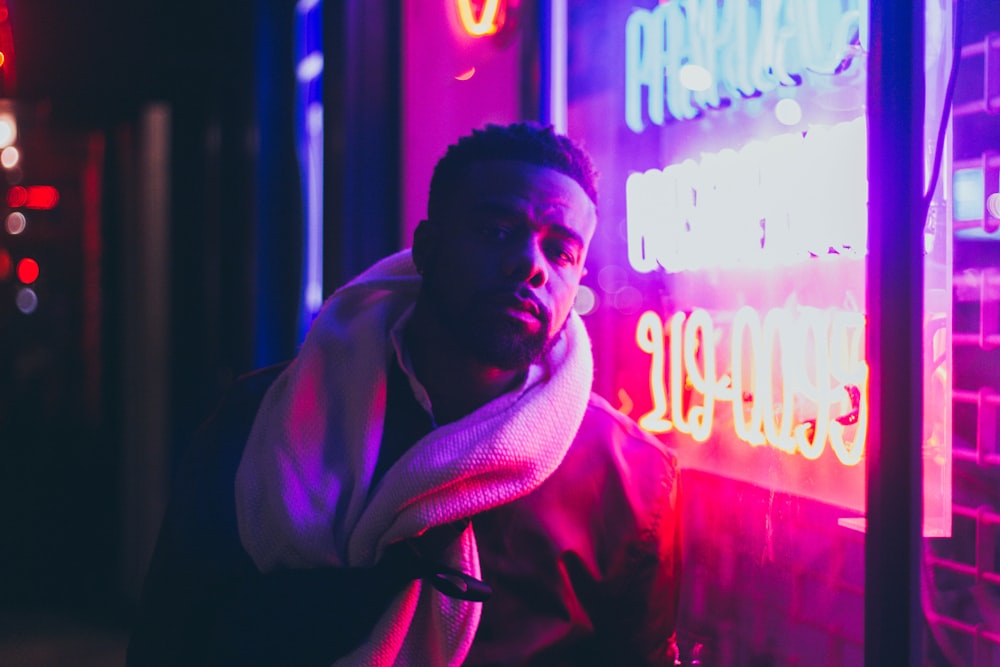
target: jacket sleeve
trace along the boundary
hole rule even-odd
[[[389,550],[376,567],[284,569],[260,574],[240,542],[236,520],[234,479],[260,400],[280,369],[265,369],[241,379],[195,437],[177,473],[172,496],[146,578],[127,652],[127,667],[162,667],[287,665],[325,667],[354,648],[368,633],[400,590],[417,575],[407,549]]]
[[[602,606],[594,620],[603,660],[611,660],[605,664],[623,664],[653,667],[673,667],[677,661],[676,627],[682,574],[681,485],[674,454],[666,454],[666,465],[662,465],[658,491],[651,504],[643,509],[648,513],[644,530],[635,543],[629,545],[624,575],[615,578]]]
[[[213,619],[214,600],[227,581],[252,575],[257,570],[241,546],[236,529],[232,481],[260,399],[280,368],[259,371],[239,381],[194,437],[177,470],[168,506],[144,583],[127,651],[127,667],[211,664],[213,634],[216,630]]]
[[[681,506],[680,476],[676,473],[647,538],[646,547],[637,560],[634,577],[631,583],[632,595],[636,600],[635,609],[642,612],[642,617],[634,620],[634,642],[640,652],[641,664],[673,666],[678,657],[676,641],[676,626],[681,584],[682,565]]]

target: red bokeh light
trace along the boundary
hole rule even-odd
[[[10,276],[12,272],[12,260],[9,253],[6,249],[0,248],[0,280],[7,280]]]
[[[23,206],[27,201],[27,189],[21,186],[15,186],[9,189],[7,197],[7,202],[10,207],[15,208]]]
[[[39,276],[39,265],[33,258],[24,258],[17,264],[17,276],[20,281],[25,284],[30,284],[36,281]]]
[[[24,207],[29,209],[48,210],[54,208],[59,200],[58,190],[52,186],[14,186],[8,190],[7,201],[9,207],[14,208]]]

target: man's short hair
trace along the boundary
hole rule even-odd
[[[443,202],[460,184],[469,166],[473,163],[494,160],[510,160],[524,162],[556,170],[568,176],[577,182],[596,206],[597,200],[596,180],[597,174],[591,159],[584,149],[566,136],[557,134],[552,127],[530,122],[519,122],[504,126],[489,124],[463,137],[450,146],[436,165],[431,179],[428,208],[428,218],[434,219],[441,209]]]

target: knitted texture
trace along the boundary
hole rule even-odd
[[[239,534],[244,547],[262,572],[285,567],[372,566],[389,544],[511,501],[537,488],[560,464],[581,423],[591,389],[593,369],[590,345],[583,322],[572,312],[563,333],[547,354],[542,380],[495,399],[460,420],[435,429],[405,452],[373,489],[371,483],[381,441],[386,401],[386,368],[393,353],[389,331],[416,299],[420,283],[408,249],[379,262],[327,299],[296,358],[268,390],[257,415],[237,473],[235,490]],[[465,658],[479,622],[480,604],[450,598],[416,580],[394,599],[365,644],[336,665],[459,665]],[[479,579],[479,560],[472,526],[444,553],[445,563]]]

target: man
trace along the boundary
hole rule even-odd
[[[287,367],[243,379],[200,435],[165,520],[130,650],[130,664],[503,665],[672,665],[679,576],[678,484],[675,456],[592,393],[592,356],[584,325],[572,309],[596,223],[595,172],[588,156],[567,138],[528,123],[475,131],[449,148],[432,176],[427,219],[417,228],[412,249],[382,260],[330,297],[296,357]]]

